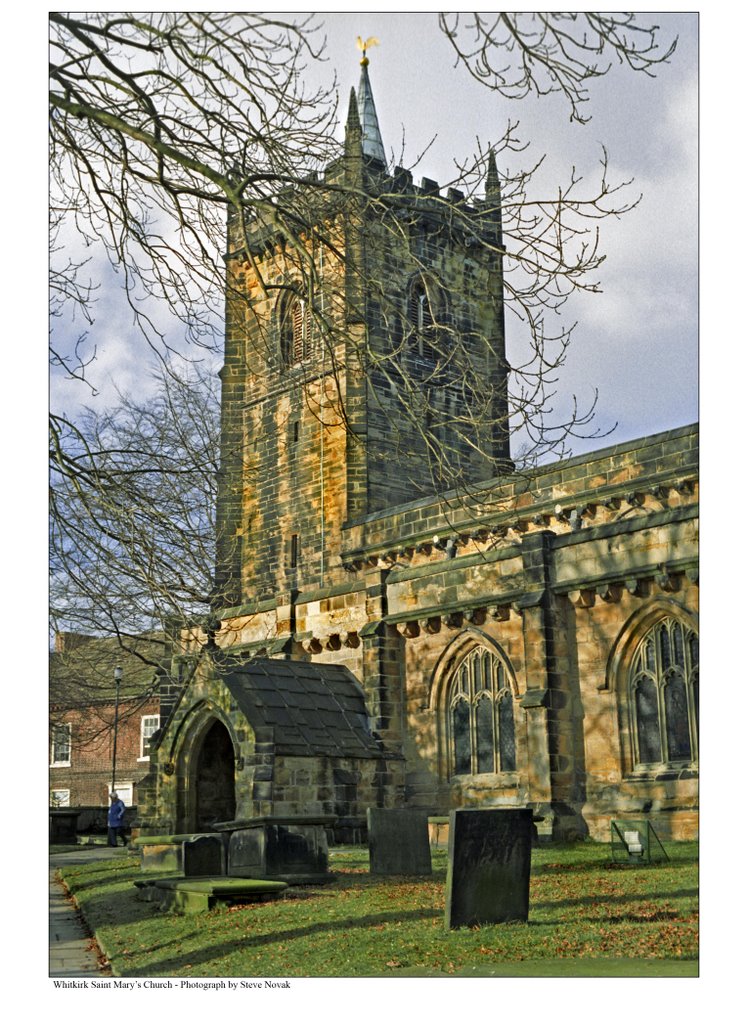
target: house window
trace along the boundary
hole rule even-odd
[[[646,634],[637,647],[629,674],[629,692],[634,750],[635,767],[650,767],[654,765],[684,765],[698,760],[698,635],[677,618],[669,617],[656,623]]]
[[[55,808],[70,807],[70,789],[53,789],[50,793],[50,807]]]
[[[127,808],[133,806],[134,787],[132,781],[127,781],[123,782],[115,782],[114,790]],[[111,783],[108,787],[108,793],[111,797],[112,788]]]
[[[290,367],[301,363],[309,355],[309,318],[307,304],[305,300],[299,297],[294,297],[282,306],[280,330],[281,356],[284,367]]]
[[[513,700],[507,671],[501,659],[483,647],[479,647],[469,653],[457,667],[448,691],[448,723],[450,774],[454,776],[485,774],[516,771],[516,754]]]
[[[140,752],[139,760],[149,760],[149,740],[158,729],[160,722],[160,715],[149,715],[141,717],[141,729]]]
[[[53,727],[51,739],[51,752],[50,763],[52,767],[70,766],[71,762],[71,724],[64,724]]]

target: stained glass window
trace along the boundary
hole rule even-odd
[[[629,683],[634,721],[635,763],[640,766],[687,763],[696,761],[698,741],[698,639],[695,633],[674,617],[667,617],[653,626],[639,644],[631,668]]]
[[[450,757],[450,770],[452,775],[486,774],[516,770],[516,753],[513,702],[507,671],[501,659],[481,646],[473,650],[461,661],[454,674],[449,691]]]

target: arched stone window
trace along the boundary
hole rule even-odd
[[[280,339],[281,359],[283,367],[290,367],[298,364],[308,357],[310,347],[309,338],[309,318],[306,301],[301,297],[294,295],[280,305]]]
[[[628,674],[628,693],[634,768],[644,768],[655,765],[680,765],[694,763],[698,758],[698,635],[678,618],[667,616],[652,625],[636,647]]]
[[[473,649],[460,662],[455,669],[447,691],[447,727],[449,776],[485,774],[516,771],[516,754],[513,698],[506,667],[498,656],[481,646]]]

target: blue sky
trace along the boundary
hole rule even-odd
[[[508,119],[519,120],[519,135],[530,142],[526,162],[546,154],[543,186],[551,193],[572,167],[593,178],[604,143],[608,151],[612,180],[634,178],[631,194],[643,193],[639,207],[621,219],[602,224],[601,245],[608,256],[600,274],[603,294],[581,296],[567,307],[564,318],[579,324],[559,386],[559,408],[575,393],[583,404],[599,388],[598,425],[605,429],[619,422],[611,443],[690,423],[698,419],[698,16],[652,14],[666,40],[677,35],[680,42],[671,63],[660,68],[655,79],[617,67],[591,84],[587,125],[571,124],[564,100],[558,96],[512,101],[496,96],[455,67],[450,46],[439,33],[435,14],[335,14],[324,18],[330,62],[337,70],[344,112],[349,88],[358,81],[357,35],[378,37],[380,45],[370,50],[370,76],[386,151],[399,155],[403,137],[407,156],[414,159],[437,133],[437,138],[419,165],[422,174],[446,183],[454,173],[454,161],[476,152],[476,138],[496,139]],[[521,343],[521,327],[508,318],[508,345]],[[600,446],[600,440],[574,443],[578,453]]]
[[[350,88],[358,84],[359,58],[355,37],[377,36],[380,45],[370,50],[370,76],[386,151],[407,166],[432,142],[414,173],[447,182],[455,175],[454,162],[476,152],[476,142],[497,139],[509,119],[519,121],[518,134],[529,143],[524,164],[546,155],[539,191],[551,194],[573,166],[586,177],[594,178],[604,143],[608,151],[612,180],[633,178],[631,197],[643,193],[639,208],[620,219],[602,223],[601,246],[608,256],[600,274],[603,295],[584,295],[567,304],[563,320],[580,324],[559,381],[557,410],[569,409],[572,394],[585,406],[599,388],[597,424],[604,431],[619,423],[608,439],[573,443],[575,453],[692,422],[697,419],[698,298],[698,205],[697,184],[698,20],[696,15],[656,15],[666,41],[678,34],[679,46],[670,64],[662,67],[654,79],[619,68],[591,84],[586,126],[572,124],[562,97],[510,101],[493,94],[457,67],[433,13],[319,14],[327,40],[327,64],[310,69],[310,82],[339,80],[340,120],[344,120]],[[100,393],[94,404],[113,402],[113,385],[140,393],[149,358],[120,298],[118,282],[102,266],[104,285],[98,297],[98,316],[89,336],[97,348],[97,361],[91,375]],[[52,404],[69,410],[92,398],[83,387],[52,377]],[[522,327],[508,317],[509,351],[522,352]],[[177,345],[177,325],[165,325]]]

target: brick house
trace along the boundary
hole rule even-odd
[[[70,807],[86,809],[80,816],[79,825],[82,829],[96,821],[100,827],[102,812],[108,805],[114,767],[115,787],[127,807],[137,807],[139,786],[149,769],[149,739],[159,726],[159,700],[154,683],[156,662],[163,659],[164,644],[151,640],[140,640],[134,645],[140,654],[123,651],[115,641],[62,632],[55,637],[55,649],[50,658],[49,807]],[[123,668],[118,700],[114,674],[116,666]],[[115,710],[117,721],[116,766],[114,762]]]
[[[522,473],[513,473],[506,436],[496,435],[490,465],[445,434],[471,485],[468,494],[437,494],[416,442],[407,472],[394,460],[385,413],[394,400],[390,383],[342,372],[336,381],[348,422],[322,425],[330,357],[305,334],[302,300],[270,299],[259,280],[283,281],[289,269],[267,226],[258,224],[250,261],[238,256],[227,263],[229,292],[246,294],[251,312],[229,298],[222,383],[222,467],[218,514],[218,585],[227,605],[216,609],[216,627],[184,648],[161,685],[161,719],[140,814],[145,832],[187,832],[219,820],[269,814],[332,814],[354,831],[369,806],[413,806],[439,816],[459,806],[533,807],[543,836],[608,838],[610,818],[647,816],[665,837],[694,837],[698,821],[698,433],[691,425]],[[501,246],[481,263],[469,238],[444,229],[437,182],[415,186],[403,169],[387,174],[365,64],[358,96],[349,108],[343,154],[325,176],[374,195],[405,194],[418,214],[411,224],[418,247],[418,270],[394,244],[382,252],[375,213],[343,224],[340,244],[351,257],[342,282],[320,275],[325,309],[338,310],[347,335],[336,358],[346,368],[363,336],[374,353],[390,344],[388,310],[400,302],[415,337],[422,328],[423,294],[437,295],[441,281],[458,304],[450,324],[467,338],[490,335],[493,364],[476,348],[480,372],[495,374],[497,401],[501,400],[504,344]],[[489,163],[484,200],[460,204],[461,216],[500,238],[500,199],[495,165]],[[350,267],[366,260],[379,287],[362,298]],[[427,360],[426,346],[403,357]]]

